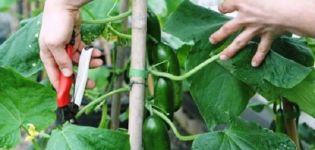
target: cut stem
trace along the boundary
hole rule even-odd
[[[198,137],[199,135],[200,134],[195,135],[191,135],[187,136],[181,135],[175,126],[169,118],[165,115],[157,110],[153,108],[152,109],[154,114],[155,114],[165,121],[171,128],[173,132],[178,139],[182,141],[192,141]]]
[[[130,10],[126,12],[116,16],[110,17],[104,19],[98,20],[82,20],[81,23],[88,24],[104,24],[115,21],[123,19],[131,15],[132,11]]]
[[[180,81],[184,80],[188,78],[202,69],[212,62],[218,59],[219,58],[219,54],[217,54],[212,57],[208,58],[208,59],[201,63],[197,66],[193,68],[193,69],[189,71],[184,74],[180,75],[179,76],[164,72],[159,72],[161,71],[154,70],[150,67],[148,68],[149,72],[155,76],[159,77],[163,77],[176,81]]]

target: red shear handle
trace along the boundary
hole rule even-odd
[[[70,101],[70,92],[73,80],[71,76],[70,77],[66,77],[62,74],[64,73],[59,72],[59,84],[57,92],[57,105],[59,108],[64,107],[68,105],[69,105]],[[69,44],[66,46],[66,50],[69,57],[72,61],[73,51],[73,45]]]

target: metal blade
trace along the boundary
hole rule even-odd
[[[88,77],[89,64],[90,64],[91,57],[93,50],[93,48],[89,48],[84,48],[81,53],[80,59],[79,60],[78,71],[76,80],[75,84],[75,88],[74,92],[76,92],[73,94],[72,101],[73,102],[78,106],[80,106],[82,101],[83,96],[87,81]]]

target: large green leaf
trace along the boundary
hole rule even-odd
[[[203,117],[209,128],[213,128],[215,124],[220,123],[226,123],[236,116],[237,116],[245,109],[249,99],[254,95],[254,92],[245,84],[241,82],[231,74],[225,70],[222,66],[217,63],[212,63],[197,73],[189,79],[190,85],[190,91]],[[199,63],[207,58],[209,53],[206,51],[200,51],[196,50],[191,52],[188,58],[188,68],[192,68]]]
[[[286,88],[291,88],[295,86],[304,80],[311,71],[312,70],[310,67],[306,67],[298,63],[297,63],[290,59],[288,59],[273,51],[270,51],[264,62],[261,66],[256,68],[251,66],[251,60],[257,48],[257,44],[249,45],[244,49],[236,56],[228,62],[231,66],[226,68],[241,80],[246,83],[259,89],[265,88],[264,83],[267,81],[273,85],[277,87]]]
[[[170,16],[165,25],[164,30],[164,31],[173,35],[181,39],[182,41],[187,42],[194,41],[196,42],[200,40],[209,43],[208,40],[209,35],[214,32],[227,21],[229,20],[229,18],[223,15],[217,13],[206,8],[195,5],[187,0],[181,4],[174,13]]]
[[[39,58],[39,49],[38,40],[39,32],[41,25],[41,16],[39,16],[29,20],[27,24],[25,25],[15,33],[6,41],[0,46],[0,66],[5,67],[11,68],[15,70],[24,76],[30,76],[35,73],[42,69],[42,64]]]
[[[198,137],[193,143],[192,149],[195,150],[295,150],[296,148],[293,142],[286,135],[279,133],[273,133],[272,131],[258,127],[256,124],[242,121],[238,121],[233,123],[231,127],[223,131],[212,132],[204,134]]]
[[[56,108],[55,101],[55,93],[50,89],[44,86],[37,83],[24,78],[12,70],[6,69],[0,67],[0,79],[2,80],[0,83],[0,148],[3,147],[9,148],[15,146],[19,142],[21,137],[20,132],[21,126],[25,126],[30,123],[34,125],[38,130],[42,130],[48,127],[55,119],[55,114],[54,112]]]
[[[112,15],[117,15],[119,12],[119,1],[117,0],[93,0],[83,7],[81,9],[81,18],[84,19],[104,19]]]
[[[315,70],[313,70],[311,74],[302,82],[298,85],[291,89],[283,89],[283,93],[282,95],[288,99],[288,100],[297,104],[300,108],[302,110],[315,117],[315,108],[314,110],[315,102]]]
[[[310,67],[314,65],[314,55],[312,51],[306,44],[305,42],[300,39],[295,38],[291,38],[284,36],[282,37],[277,39],[272,46],[272,49],[286,58],[288,58],[297,62],[305,66]]]
[[[310,67],[310,62],[314,59],[310,49],[300,43],[296,42],[292,39],[287,38],[283,40],[278,40],[275,45],[282,44],[281,48],[286,48],[286,46],[291,46],[290,51],[280,50],[276,50],[282,55],[272,52],[268,55],[264,65],[266,67],[253,68],[249,67],[248,58],[244,57],[237,57],[240,58],[239,68],[227,68],[231,72],[236,72],[240,69],[248,73],[252,73],[254,69],[256,74],[263,72],[265,74],[260,74],[259,80],[266,80],[275,86],[285,88],[291,88],[299,83],[310,73],[311,69],[297,63],[302,59],[295,59],[291,60],[292,56],[293,55],[288,53],[300,54],[297,56],[305,58],[305,63]],[[195,5],[188,1],[184,1],[170,18],[166,24],[165,31],[177,37],[186,42],[193,41],[198,44],[197,50],[206,50],[210,53],[211,51],[224,49],[231,41],[232,36],[224,42],[212,46],[208,41],[209,35],[215,31],[229,19],[223,15],[199,6]],[[236,74],[240,77],[244,78],[257,77],[253,74],[247,74]],[[247,46],[243,51],[249,51],[248,49],[252,50],[251,46]],[[292,69],[287,66],[292,66]],[[248,57],[252,55],[249,53]]]
[[[314,59],[312,52],[304,43],[288,37],[283,37],[275,41],[274,50],[269,53],[263,65],[257,68],[253,68],[250,64],[254,52],[256,51],[257,43],[254,42],[246,47],[235,57],[229,61],[225,62],[218,61],[218,64],[211,64],[195,74],[195,75],[188,80],[191,84],[190,90],[202,115],[210,128],[216,123],[229,122],[231,118],[240,114],[244,109],[248,100],[252,95],[251,89],[272,97],[281,96],[282,88],[291,88],[297,85],[303,81],[311,71],[311,66]],[[188,1],[184,1],[166,22],[165,31],[179,38],[185,42],[193,41],[195,44],[188,57],[186,70],[189,70],[209,58],[210,54],[219,52],[224,49],[233,39],[235,35],[220,43],[215,45],[208,43],[208,36],[222,26],[229,18],[223,15],[199,6],[197,6]],[[252,88],[248,88],[245,84],[249,85]]]
[[[162,27],[163,26],[167,18],[177,7],[183,0],[148,0],[148,6],[152,9],[155,14],[157,14],[161,22]]]
[[[55,129],[52,133],[51,137],[48,142],[46,150],[130,150],[129,138],[128,134],[123,132],[107,130],[108,129],[102,129],[89,127],[85,127],[68,124],[65,124],[62,129]]]

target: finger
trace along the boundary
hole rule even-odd
[[[57,67],[55,66],[57,65],[54,60],[53,56],[46,50],[41,50],[40,53],[40,57],[43,63],[49,79],[55,89],[58,89],[59,81],[59,71]]]
[[[100,49],[94,48],[93,47],[92,57],[100,57],[102,55],[102,51],[98,50]],[[82,51],[86,46],[84,43],[82,43],[78,50],[79,53],[83,52]]]
[[[230,45],[221,53],[220,58],[222,60],[226,60],[232,57],[241,49],[246,46],[251,39],[255,36],[258,29],[253,27],[251,28],[245,29],[242,33],[238,35]]]
[[[235,32],[241,29],[242,28],[242,24],[239,22],[237,18],[234,19],[230,21],[229,21],[225,24],[217,31],[210,36],[209,41],[213,44],[214,44],[218,43],[226,38]]]
[[[96,85],[94,81],[90,80],[88,80],[86,86],[87,89],[91,89],[95,88]]]
[[[236,0],[224,0],[224,2],[219,5],[218,10],[222,13],[230,13],[236,10],[237,10],[236,4],[238,4],[234,1]]]
[[[252,60],[252,66],[254,67],[258,67],[263,61],[270,50],[271,44],[272,44],[272,40],[273,40],[271,36],[267,34],[264,34],[261,38],[260,42],[258,46],[258,48],[255,55],[254,56]]]
[[[101,59],[92,59],[90,63],[90,68],[95,68],[99,67],[103,65],[103,60]]]
[[[94,49],[92,53],[92,58],[97,58],[101,57],[102,53],[100,50],[96,49]],[[77,65],[79,62],[80,54],[81,53],[77,51],[73,56],[73,60]]]
[[[51,52],[54,58],[56,63],[58,66],[60,70],[63,74],[64,76],[69,77],[71,76],[73,72],[72,71],[72,62],[66,51],[64,47],[60,46],[56,47],[52,47],[51,49]]]

